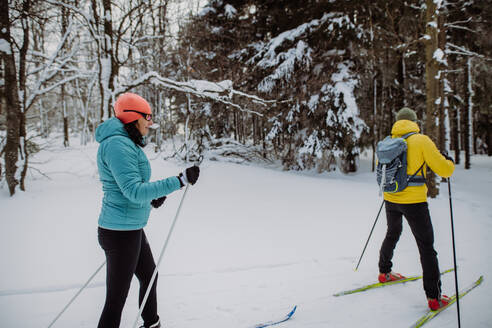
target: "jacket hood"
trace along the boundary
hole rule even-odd
[[[400,137],[408,133],[413,132],[419,133],[420,132],[420,128],[418,127],[417,123],[414,122],[409,120],[399,120],[394,123],[394,124],[391,131],[392,136],[396,137]]]
[[[123,136],[128,137],[128,133],[126,131],[122,122],[114,117],[107,120],[98,126],[96,130],[95,136],[96,142],[100,143],[106,139],[113,136]]]

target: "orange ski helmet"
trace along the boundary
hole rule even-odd
[[[138,95],[133,93],[124,93],[118,97],[114,105],[115,116],[124,124],[138,120],[141,117],[145,117],[146,114],[152,115],[151,109],[149,103],[145,99]]]

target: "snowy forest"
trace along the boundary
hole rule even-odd
[[[27,189],[25,178],[31,166],[30,156],[40,150],[39,140],[56,134],[65,147],[92,142],[97,125],[113,115],[112,104],[120,94],[132,90],[150,101],[157,126],[148,138],[156,152],[161,152],[163,143],[171,140],[175,146],[171,156],[184,160],[193,160],[208,152],[247,161],[279,162],[284,170],[303,170],[357,172],[359,155],[366,150],[374,152],[376,143],[390,133],[395,113],[405,105],[417,111],[421,131],[431,137],[442,151],[450,151],[456,163],[473,170],[469,157],[474,154],[492,154],[492,4],[486,0],[409,0],[405,1],[285,0],[220,0],[198,1],[158,0],[9,0],[0,3],[0,155],[0,184],[8,186],[10,194]],[[434,180],[429,193],[438,194],[438,187]]]
[[[158,265],[158,314],[164,328],[198,328],[265,327],[264,322],[287,328],[414,327],[429,310],[418,246],[407,220],[403,220],[391,270],[416,280],[368,289],[361,287],[378,283],[380,248],[388,227],[376,178],[376,145],[388,135],[402,106],[416,111],[420,132],[429,136],[456,164],[451,177],[443,179],[427,171],[428,208],[432,218],[432,241],[438,256],[443,295],[460,297],[424,327],[454,328],[462,321],[464,327],[489,328],[491,324],[492,218],[492,0],[23,0],[0,0],[0,286],[0,326],[10,328],[67,327],[95,327],[104,308],[109,266],[97,231],[107,189],[99,169],[96,132],[115,121],[114,102],[125,92],[134,92],[149,101],[153,120],[146,121],[146,140],[134,148],[146,158],[146,180],[159,183],[182,174],[193,165],[199,165],[199,180],[161,198],[159,208],[148,209],[144,236]],[[133,278],[121,317],[121,327],[140,326],[140,283]],[[354,289],[365,292],[334,296]]]

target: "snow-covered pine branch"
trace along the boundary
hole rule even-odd
[[[285,53],[281,52],[277,52],[277,48],[281,47],[284,43],[288,41],[292,42],[301,36],[306,33],[311,33],[319,28],[322,24],[338,15],[337,13],[325,13],[321,19],[315,19],[307,23],[301,25],[294,29],[283,32],[271,40],[254,56],[247,62],[249,64],[256,63],[256,65],[265,68],[279,65],[285,57]],[[338,24],[341,24],[343,16],[338,18]]]
[[[309,67],[312,62],[312,55],[313,49],[303,40],[303,36],[311,34],[323,28],[329,31],[334,31],[335,27],[340,27],[346,25],[355,28],[348,17],[342,13],[325,13],[322,18],[312,20],[293,29],[281,33],[264,45],[257,43],[250,45],[257,49],[257,54],[250,58],[246,63],[250,65],[254,64],[256,66],[263,69],[274,68],[274,71],[264,78],[258,85],[259,90],[266,93],[271,92],[276,85],[277,81],[288,80],[294,71],[297,64],[304,67]],[[286,44],[291,46],[284,51],[279,51],[280,48],[285,47]]]

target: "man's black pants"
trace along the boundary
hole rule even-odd
[[[381,273],[387,273],[391,271],[392,267],[392,263],[393,253],[402,231],[402,216],[405,216],[415,238],[420,255],[420,259],[423,271],[423,282],[425,293],[428,298],[440,298],[441,290],[440,272],[436,252],[433,245],[434,241],[433,227],[432,225],[427,202],[412,204],[398,204],[385,201],[386,214],[387,220],[387,233],[380,250],[379,269]]]
[[[117,231],[105,229],[98,227],[98,237],[99,243],[105,252],[107,262],[106,293],[106,299],[103,311],[99,321],[98,328],[118,328],[120,324],[122,311],[128,294],[133,275],[135,274],[138,279],[140,284],[139,299],[139,306],[140,306],[156,266],[151,251],[150,246],[147,240],[143,229],[130,231]],[[149,325],[158,321],[156,292],[157,276],[142,313],[145,325]]]

